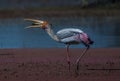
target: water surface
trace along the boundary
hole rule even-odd
[[[38,18],[40,19],[49,21],[49,23],[52,23],[53,29],[56,32],[61,29],[66,28],[78,28],[82,30],[88,34],[94,41],[95,42],[94,45],[91,46],[94,48],[98,48],[115,47],[120,47],[120,17],[116,16],[112,17],[58,17],[60,18],[54,17],[50,17]],[[23,28],[30,25],[30,23],[23,20],[23,18],[11,18],[9,19],[0,19],[0,48],[62,48],[66,45],[59,43],[58,43],[52,40],[42,29],[38,28],[29,29],[25,29]],[[75,48],[80,48],[85,46],[81,45],[73,45],[70,47]]]

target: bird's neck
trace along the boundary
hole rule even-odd
[[[55,33],[54,35],[53,29],[52,31],[51,27],[50,27],[46,29],[45,30],[51,38],[55,40],[55,41],[59,41],[58,37],[57,37]]]

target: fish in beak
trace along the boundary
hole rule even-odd
[[[32,25],[24,28],[38,28],[36,27],[40,28],[39,27],[43,29],[45,29],[48,24],[48,23],[49,22],[40,20],[30,19],[24,19],[24,20],[32,22]]]

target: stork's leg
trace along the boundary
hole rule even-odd
[[[78,75],[79,69],[79,63],[82,58],[86,53],[89,48],[89,46],[87,46],[87,48],[82,52],[81,56],[77,59],[76,64],[76,70],[75,70],[77,75]]]
[[[67,61],[69,69],[70,72],[70,60],[69,49],[69,43],[66,47],[67,53]]]

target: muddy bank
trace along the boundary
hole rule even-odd
[[[41,48],[43,49],[0,49],[0,81],[119,81],[120,71],[120,48],[113,48],[91,49],[88,51],[86,56],[84,57],[83,58],[80,63],[80,68],[79,75],[80,76],[76,77],[75,72],[75,61],[79,55],[80,55],[83,50],[84,49],[72,49],[70,50],[71,60],[71,69],[70,73],[68,70],[68,66],[66,62],[66,53],[65,49],[61,48],[63,49],[50,48],[45,49]]]

